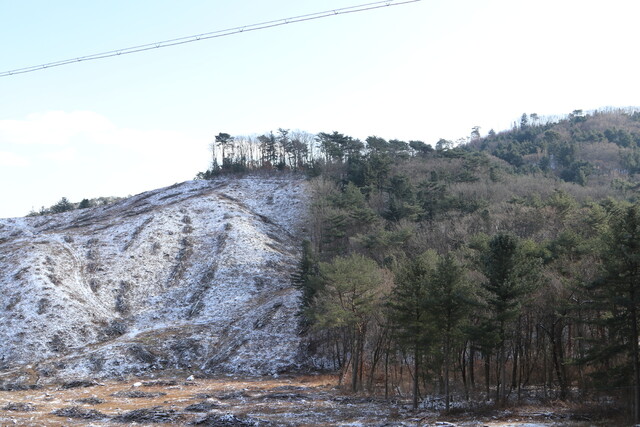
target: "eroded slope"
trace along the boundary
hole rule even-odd
[[[193,181],[137,195],[112,205],[51,216],[0,220],[0,356],[6,381],[44,382],[48,378],[108,377],[173,368],[209,372],[270,373],[297,367],[300,343],[296,330],[298,294],[289,281],[296,264],[306,209],[303,179],[297,178],[251,178]]]

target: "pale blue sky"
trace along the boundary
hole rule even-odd
[[[51,205],[64,196],[73,201],[100,196],[123,196],[190,179],[209,164],[208,145],[219,131],[239,135],[267,132],[281,127],[312,132],[337,131],[363,139],[370,135],[435,143],[439,138],[454,139],[467,136],[475,125],[484,133],[509,127],[523,112],[553,115],[611,106],[636,106],[640,95],[637,23],[640,1],[615,1],[422,0],[415,3],[332,17],[125,56],[80,63],[0,79],[0,178],[2,182],[0,217],[23,216],[31,209]],[[0,0],[0,72],[99,52],[366,3],[358,0],[125,0],[98,1]]]

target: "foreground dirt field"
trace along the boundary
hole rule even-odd
[[[340,425],[363,426],[424,426],[429,425],[452,426],[576,426],[611,425],[602,421],[568,411],[566,407],[521,407],[517,409],[470,411],[460,409],[448,416],[441,416],[438,411],[423,408],[415,412],[411,410],[409,402],[401,400],[388,401],[363,395],[355,396],[341,393],[336,386],[336,378],[328,376],[306,376],[308,377],[244,379],[236,378],[202,379],[137,379],[99,383],[81,381],[31,390],[13,391],[0,391],[0,425],[49,426],[89,425],[96,426],[149,425],[263,426],[327,426]]]

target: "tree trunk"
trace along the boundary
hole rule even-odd
[[[513,358],[512,371],[511,386],[511,390],[515,390],[517,388],[518,384],[518,377],[519,347],[518,343],[517,342],[513,349]]]
[[[475,351],[472,343],[470,343],[469,348],[469,357],[468,361],[469,371],[469,377],[470,389],[474,391],[475,385],[475,373],[474,369],[475,355]]]
[[[634,400],[633,405],[634,423],[640,422],[640,363],[639,344],[638,317],[635,298],[635,292],[632,290],[631,297],[631,303],[633,304],[631,308],[631,331],[632,335],[631,340],[632,346],[632,355],[634,375]]]
[[[515,344],[513,350],[513,362],[512,371],[511,386],[511,390],[519,389],[518,385],[519,385],[518,369],[519,365],[519,356],[521,351],[522,341],[522,334],[521,330],[522,326],[522,316],[519,316],[517,324]]]
[[[560,400],[566,400],[568,393],[568,386],[565,369],[563,361],[564,357],[562,343],[562,328],[558,328],[559,319],[553,323],[553,325],[549,333],[551,341],[553,362],[560,389]]]
[[[499,365],[500,378],[498,386],[498,392],[496,402],[503,406],[506,402],[506,364],[505,345],[504,340],[500,346]]]
[[[544,397],[546,398],[548,397],[547,390],[547,386],[548,370],[547,365],[548,353],[546,348],[546,344],[543,339],[542,345],[543,355],[543,385]]]
[[[461,375],[465,392],[465,400],[469,401],[469,382],[467,372],[467,360],[466,356],[467,350],[467,343],[465,343],[460,355],[460,363]]]
[[[364,367],[364,353],[360,350],[359,349],[358,354],[359,354],[358,359],[359,362],[358,369],[357,390],[359,391],[364,389],[363,377]]]
[[[445,345],[444,354],[444,381],[445,403],[445,409],[446,413],[449,413],[450,407],[449,382],[449,372],[450,346],[449,331],[446,331]]]
[[[388,345],[385,351],[385,365],[384,382],[385,396],[385,400],[388,400],[389,396],[389,377],[388,373],[389,361],[389,352],[390,350]]]
[[[416,342],[414,349],[414,364],[413,387],[413,408],[415,411],[418,407],[419,382],[419,354],[418,345]]]
[[[354,335],[352,345],[352,358],[351,356],[352,361],[351,366],[352,364],[352,379],[351,377],[352,392],[355,393],[358,391],[358,374],[360,362],[359,357],[360,356],[359,351],[360,347],[359,342],[360,337],[357,331],[354,331]]]
[[[496,392],[496,403],[499,405],[504,405],[506,402],[506,363],[505,350],[506,334],[504,322],[502,321],[499,329],[500,343],[498,359],[498,367],[499,377],[498,384]]]
[[[484,357],[485,379],[485,383],[486,401],[490,400],[490,354],[486,354]]]
[[[373,353],[373,357],[370,370],[368,385],[368,389],[373,392],[374,386],[374,378],[375,372],[382,355],[385,345],[387,335],[386,328],[379,332],[379,338],[376,342],[376,345]]]

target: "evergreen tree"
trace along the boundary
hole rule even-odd
[[[230,164],[233,157],[229,155],[229,151],[233,149],[233,144],[234,138],[230,134],[222,132],[215,136],[215,145],[221,147],[222,153],[222,168],[227,168]],[[214,168],[216,163],[217,163],[217,159],[214,158],[212,164],[212,169]]]
[[[73,205],[66,197],[62,197],[60,201],[59,201],[50,208],[51,213],[55,213],[53,214],[69,211],[74,209]]]
[[[404,346],[408,346],[411,350],[413,358],[413,408],[417,409],[418,404],[420,369],[422,357],[426,351],[435,333],[431,319],[427,302],[430,287],[435,275],[435,268],[437,260],[437,254],[431,250],[421,256],[407,262],[396,275],[396,283],[389,303],[391,320],[396,332],[396,339]]]
[[[625,208],[616,208],[613,213],[609,232],[605,235],[602,255],[603,269],[600,279],[590,286],[591,303],[600,316],[596,319],[598,323],[608,328],[611,339],[609,342],[601,342],[592,349],[592,359],[605,359],[615,360],[616,356],[623,356],[629,369],[625,371],[631,374],[631,382],[634,391],[633,406],[634,422],[640,422],[640,363],[639,344],[640,334],[639,330],[640,312],[640,205],[636,204]],[[612,375],[614,371],[606,373]]]
[[[473,294],[471,288],[465,280],[463,267],[459,265],[451,254],[439,258],[433,278],[427,285],[427,306],[429,315],[441,341],[441,349],[443,358],[444,378],[445,406],[447,413],[450,408],[450,371],[453,347],[463,336],[463,327],[469,317],[473,299]]]
[[[261,162],[263,167],[265,166],[274,167],[277,163],[277,140],[274,134],[271,132],[268,134],[260,135],[258,138],[261,147],[262,157]]]
[[[397,221],[406,218],[415,221],[423,212],[417,203],[414,188],[407,176],[403,175],[395,175],[390,179],[388,188],[389,198],[389,206],[385,216],[388,220]]]
[[[519,239],[511,234],[498,234],[490,240],[488,250],[483,259],[483,271],[487,279],[482,285],[487,293],[486,301],[490,312],[490,327],[497,335],[497,366],[501,369],[496,390],[496,402],[504,404],[507,396],[506,383],[506,364],[507,360],[506,349],[513,321],[519,316],[522,304],[526,295],[532,291],[536,278],[539,261],[531,257],[522,250]]]
[[[311,308],[317,293],[321,287],[321,280],[319,273],[318,263],[314,255],[310,240],[304,240],[302,246],[302,255],[297,272],[292,275],[292,282],[302,293],[301,302],[303,313]]]
[[[350,158],[360,156],[364,145],[361,141],[335,131],[332,133],[328,133],[320,132],[317,136],[317,141],[319,142],[321,150],[325,153],[325,159],[328,161],[336,161],[340,163]]]

